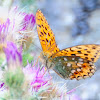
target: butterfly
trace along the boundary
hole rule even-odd
[[[43,51],[40,55],[40,56],[42,59],[43,64],[49,69],[51,69],[51,68],[61,77],[65,79],[74,79],[78,80],[88,78],[86,77],[90,77],[95,74],[96,68],[94,64],[98,59],[100,55],[100,45],[94,44],[84,45],[80,45],[71,47],[61,50],[58,47],[56,43],[54,34],[49,25],[46,19],[43,14],[39,9],[36,13],[36,18],[37,30],[41,46]]]

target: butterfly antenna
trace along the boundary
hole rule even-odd
[[[43,74],[43,77],[47,71],[46,67],[45,70]],[[42,66],[42,68],[43,68],[43,67]]]

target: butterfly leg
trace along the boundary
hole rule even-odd
[[[40,57],[39,55],[34,65],[33,66],[33,67],[37,65],[38,61],[38,60]]]

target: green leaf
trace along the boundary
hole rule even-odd
[[[23,66],[26,66],[27,64],[27,60],[28,60],[30,64],[33,59],[33,56],[29,55],[31,54],[26,53],[24,54],[23,55]]]

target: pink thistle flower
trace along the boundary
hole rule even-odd
[[[0,23],[0,43],[5,43],[6,45],[7,41],[11,41],[15,43],[17,43],[17,45],[22,45],[22,41],[23,42],[28,46],[33,42],[31,41],[35,39],[32,38],[35,38],[34,32],[33,29],[34,31],[35,20],[35,16],[32,14],[26,14],[28,13],[18,11],[18,7],[14,7],[16,8],[12,8],[9,12],[8,11],[7,18],[5,18],[4,22]],[[29,43],[26,43],[27,42]]]
[[[6,22],[0,25],[0,43],[3,43],[6,39],[8,32],[8,31],[10,24],[10,20],[8,19],[7,18]]]
[[[7,42],[7,46],[3,48],[5,49],[4,50],[6,57],[9,68],[10,67],[13,68],[17,66],[21,66],[22,62],[22,60],[21,49],[20,51],[18,50],[16,45],[12,42]],[[11,67],[11,66],[12,66],[13,67]]]
[[[1,83],[0,86],[1,89],[4,85],[4,83]]]
[[[38,90],[44,86],[49,86],[50,84],[51,77],[49,76],[48,72],[44,72],[47,70],[43,67],[43,68],[41,71],[40,68],[39,63],[37,67],[36,66],[32,67],[28,62],[28,64],[23,70],[26,77],[26,78],[28,78],[29,81],[30,79],[30,84],[32,87],[33,92],[38,92]],[[29,77],[26,76],[31,76]]]
[[[32,30],[34,28],[35,22],[35,16],[32,14],[26,14],[23,21],[23,26],[22,31],[25,30],[30,30],[28,29]]]

